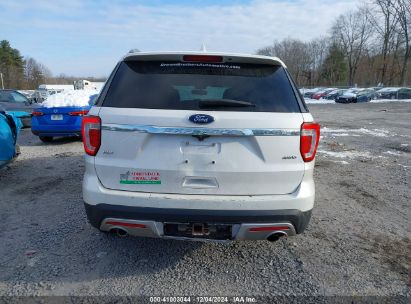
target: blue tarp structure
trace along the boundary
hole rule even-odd
[[[16,155],[16,145],[17,137],[22,127],[22,123],[19,117],[23,117],[27,115],[27,112],[16,111],[12,111],[8,112],[0,111],[0,168],[4,166],[12,160]]]

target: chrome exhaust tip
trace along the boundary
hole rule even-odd
[[[273,242],[277,241],[281,238],[283,237],[287,237],[287,233],[282,231],[278,231],[278,232],[273,233],[268,236],[267,239],[268,241]]]

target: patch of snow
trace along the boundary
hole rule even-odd
[[[330,156],[337,158],[345,158],[352,159],[360,157],[364,157],[371,158],[372,155],[368,152],[349,151],[345,151],[335,152],[331,151],[319,150],[318,153]]]
[[[304,98],[306,104],[339,104],[332,100],[323,99],[315,100],[317,99]],[[411,99],[377,99],[369,101],[372,103],[381,103],[400,102],[411,102]]]
[[[344,132],[344,130],[351,131],[351,129],[334,129],[326,127],[321,128],[321,131],[324,132]]]
[[[318,99],[312,99],[306,98],[304,99],[306,104],[335,104],[335,101],[333,100],[322,99],[316,100]]]
[[[380,92],[393,92],[397,91],[401,89],[401,87],[387,87],[383,88],[377,91]]]
[[[99,93],[98,90],[91,89],[89,90],[65,90],[59,93],[50,96],[40,105],[48,108],[55,107],[70,107],[68,106],[77,107],[82,107],[92,105],[90,97]]]
[[[310,89],[304,88],[300,88],[302,89],[299,89],[302,94],[309,92],[317,92],[321,90],[323,88],[314,88]]]
[[[396,135],[394,134],[390,134],[390,132],[386,130],[382,129],[372,129],[372,130],[364,128],[356,129],[333,129],[325,127],[324,126],[321,130],[321,134],[327,133],[331,133],[331,136],[352,136],[369,135],[379,137],[386,137],[390,135]]]
[[[382,129],[376,129],[370,130],[365,128],[361,128],[356,131],[363,134],[370,135],[380,137],[387,137],[390,133],[389,131]]]
[[[397,151],[386,151],[382,153],[386,154],[393,155],[395,156],[399,156],[403,154],[402,153]]]
[[[408,144],[401,144],[402,147],[406,147],[410,145]]]

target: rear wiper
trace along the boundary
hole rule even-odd
[[[199,106],[200,108],[211,107],[255,107],[256,105],[250,102],[238,100],[228,99],[203,99],[199,100]]]

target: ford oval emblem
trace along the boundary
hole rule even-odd
[[[197,124],[208,124],[213,122],[214,121],[214,117],[211,116],[206,114],[193,114],[195,115],[191,115],[189,118],[190,121]]]

